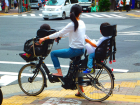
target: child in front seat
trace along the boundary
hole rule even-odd
[[[51,29],[50,25],[46,24],[44,24],[40,26],[40,29],[51,30]],[[32,54],[25,53],[21,55],[21,56],[25,58],[29,58],[31,55]],[[39,45],[39,43],[35,43],[35,45]]]
[[[106,36],[102,36],[96,43],[94,40],[90,40],[86,35],[86,39],[84,40],[88,43],[85,45],[88,55],[89,55],[88,58],[87,68],[88,67],[85,71],[83,71],[84,74],[93,73],[94,71],[92,67],[93,67],[93,60],[95,57],[95,51],[96,47],[97,47],[105,40],[109,38],[109,36],[104,37]],[[105,22],[106,23],[102,23],[100,26],[100,32],[102,35],[101,29],[102,27],[110,25],[109,23]]]

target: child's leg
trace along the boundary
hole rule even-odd
[[[92,69],[93,65],[93,60],[95,57],[95,53],[91,53],[88,57],[88,61],[87,66],[88,68]]]
[[[88,57],[88,61],[87,66],[88,68],[84,71],[83,72],[84,74],[93,73],[94,72],[93,67],[93,60],[95,57],[95,53],[91,53]]]

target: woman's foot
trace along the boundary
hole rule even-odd
[[[74,95],[78,97],[82,97],[82,96],[79,92]]]
[[[51,75],[58,76],[63,76],[63,75],[58,73],[54,73]]]
[[[54,73],[51,75],[59,76],[63,76],[62,73],[61,69],[57,69],[58,73]]]

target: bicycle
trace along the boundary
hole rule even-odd
[[[63,88],[73,90],[78,89],[78,90],[82,96],[88,100],[93,101],[103,101],[110,97],[113,92],[114,86],[114,80],[115,78],[112,71],[106,64],[106,60],[110,57],[110,64],[112,60],[112,54],[113,56],[113,60],[115,60],[116,47],[115,46],[116,27],[116,25],[111,25],[113,26],[105,27],[103,30],[103,34],[112,36],[112,37],[104,41],[101,45],[96,48],[95,55],[94,65],[93,68],[95,72],[94,73],[86,74],[86,75],[81,72],[86,69],[87,65],[87,59],[88,55],[84,54],[85,58],[81,60],[81,56],[70,58],[71,59],[68,72],[66,76],[62,77],[57,76],[53,76],[50,72],[48,68],[43,61],[47,56],[50,53],[53,43],[54,40],[46,40],[46,43],[48,43],[47,51],[46,56],[38,56],[36,57],[37,63],[31,62],[33,60],[29,60],[30,63],[23,66],[20,70],[18,76],[18,82],[21,89],[24,93],[30,96],[35,96],[41,93],[47,85],[46,80],[47,80],[46,75],[47,75],[50,82],[52,83],[61,82]],[[102,49],[100,48],[104,48],[105,54],[101,53],[99,49]],[[84,91],[80,90],[82,85]],[[112,46],[114,46],[114,50],[112,52]],[[35,49],[33,52],[35,53]]]

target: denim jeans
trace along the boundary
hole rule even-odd
[[[96,52],[92,53],[88,56],[88,60],[87,67],[91,69],[93,66],[93,61],[95,57],[95,53]]]
[[[70,58],[83,55],[84,53],[84,49],[79,49],[67,48],[69,49],[64,49],[56,50],[51,52],[51,58],[54,65],[55,69],[60,69],[61,67],[60,68],[60,63],[58,59],[58,57],[63,58]]]

